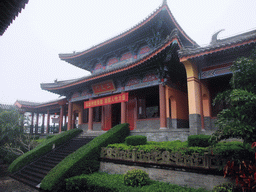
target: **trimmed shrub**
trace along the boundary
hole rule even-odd
[[[190,135],[188,138],[188,146],[191,147],[206,147],[210,146],[211,143],[209,141],[211,137],[210,135]]]
[[[35,148],[30,151],[29,151],[21,156],[20,156],[12,162],[8,169],[11,173],[18,171],[18,170],[32,162],[36,159],[43,155],[44,155],[52,150],[52,147],[54,143],[56,147],[64,143],[77,135],[83,131],[80,129],[74,129],[72,130],[58,134],[42,143]]]
[[[74,176],[86,173],[91,170],[91,172],[98,170],[96,164],[99,163],[99,159],[100,155],[101,147],[105,147],[109,144],[113,143],[124,142],[125,137],[129,135],[130,130],[129,129],[129,124],[125,123],[126,124],[121,124],[114,127],[102,135],[98,136],[87,144],[68,156],[63,160],[48,173],[42,181],[40,187],[44,190],[57,190],[63,187],[65,179]],[[93,162],[95,161],[95,166],[92,166],[88,161]]]
[[[126,145],[130,145],[134,146],[141,145],[145,145],[147,142],[147,137],[145,136],[140,135],[136,135],[134,136],[129,136],[125,138],[125,141]]]
[[[143,186],[149,184],[150,180],[148,173],[145,172],[145,171],[138,169],[135,169],[131,170],[126,172],[128,173],[124,174],[124,183],[125,185],[134,187],[134,186],[138,187]]]

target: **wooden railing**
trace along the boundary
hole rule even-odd
[[[137,151],[136,149],[123,151],[118,148],[102,148],[101,151],[101,158],[104,159],[109,159],[114,160],[125,161],[154,164],[165,165],[177,167],[197,168],[210,169],[218,169],[222,167],[222,166],[226,164],[226,160],[224,159],[220,156],[215,155],[211,155],[207,153],[204,153],[204,155],[200,155],[196,153],[195,153],[191,155],[184,155],[180,153],[171,153],[168,151],[162,151],[164,152],[157,151],[153,151],[149,153],[141,150],[142,151]]]

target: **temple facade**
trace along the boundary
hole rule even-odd
[[[256,30],[225,39],[219,40],[217,34],[213,35],[211,43],[205,47],[201,47],[186,34],[173,16],[165,0],[162,5],[145,20],[123,33],[85,51],[68,54],[59,54],[60,59],[85,70],[90,71],[91,75],[76,79],[41,84],[42,89],[67,97],[65,101],[57,107],[61,127],[63,122],[63,116],[68,116],[68,122],[67,129],[73,129],[77,121],[78,127],[86,131],[106,131],[121,123],[130,123],[131,135],[146,135],[149,140],[161,141],[179,139],[185,141],[188,135],[201,134],[210,134],[216,129],[214,123],[218,112],[225,106],[212,106],[212,101],[216,94],[229,88],[229,81],[232,75],[230,67],[237,57],[249,55],[256,42]]]

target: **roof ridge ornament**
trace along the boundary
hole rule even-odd
[[[225,30],[226,29],[222,29],[218,31],[212,35],[212,39],[210,43],[210,44],[214,44],[217,43],[218,40],[217,37],[219,33]]]
[[[163,5],[167,5],[167,0],[163,0],[162,6]]]

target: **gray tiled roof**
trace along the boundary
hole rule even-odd
[[[27,101],[18,100],[15,102],[17,102],[22,105],[27,106],[36,107],[41,105],[48,104],[60,101],[61,100],[66,99],[64,98],[59,98],[59,99],[47,101],[48,102],[40,102],[42,103],[37,102],[33,102]]]
[[[156,47],[152,50],[141,57],[135,60],[133,60],[130,62],[125,63],[120,65],[115,65],[114,67],[94,73],[90,75],[75,79],[63,81],[57,81],[53,83],[41,83],[41,88],[44,89],[52,88],[56,88],[67,85],[84,80],[99,76],[100,75],[106,74],[110,72],[118,70],[129,66],[142,60],[151,54],[155,52],[165,45],[168,41],[170,41],[175,38],[179,39],[180,42],[182,46],[182,44],[178,35],[178,30],[176,29],[174,29],[168,37]]]
[[[219,39],[215,42],[214,42],[209,45],[204,47],[192,48],[187,48],[180,50],[179,49],[179,54],[180,58],[188,56],[192,56],[198,54],[209,51],[212,51],[227,47],[248,41],[252,40],[256,40],[256,30],[255,30],[248,32],[244,33],[231,37],[223,39]]]
[[[4,104],[0,104],[0,109],[5,110],[13,110],[17,108],[13,105]]]

